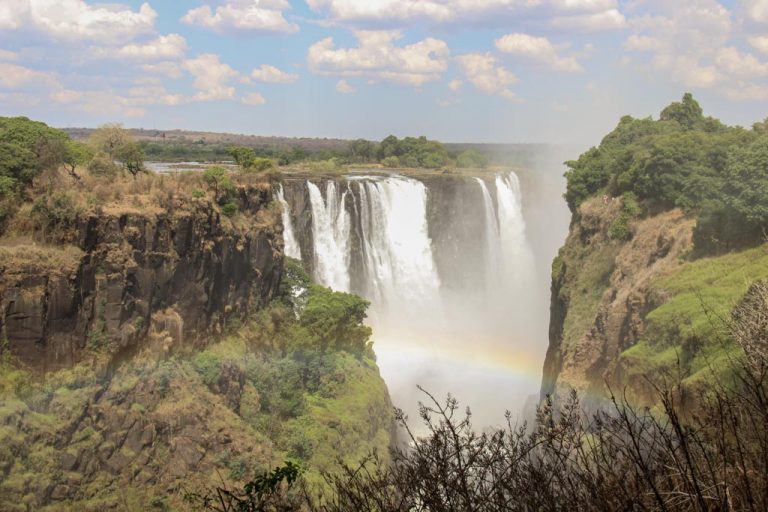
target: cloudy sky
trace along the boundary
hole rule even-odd
[[[398,136],[423,134],[446,141],[594,143],[624,115],[655,116],[663,106],[691,90],[708,112],[732,124],[748,125],[768,116],[768,0],[321,0],[155,0],[105,4],[82,0],[0,0],[0,115],[25,115],[59,126],[93,126],[113,120],[132,127],[197,129],[268,135],[381,138],[392,132]]]

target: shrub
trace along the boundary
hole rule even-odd
[[[216,383],[218,379],[221,366],[221,361],[219,357],[210,351],[203,351],[194,358],[193,363],[195,369],[201,377],[205,384],[210,387]]]
[[[111,178],[117,175],[119,168],[106,153],[97,153],[90,161],[87,166],[88,173],[94,176]]]
[[[396,168],[400,166],[400,162],[398,157],[393,155],[385,158],[380,162],[386,167]]]
[[[222,208],[222,213],[228,217],[232,217],[237,214],[239,209],[237,204],[229,200]]]

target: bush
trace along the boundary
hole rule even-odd
[[[217,382],[221,366],[221,361],[219,357],[211,352],[207,351],[203,351],[196,356],[193,361],[194,368],[200,375],[203,381],[207,386],[212,387]]]
[[[39,197],[34,203],[30,213],[32,220],[42,229],[47,230],[54,227],[70,225],[75,222],[80,212],[80,210],[68,192],[56,192],[52,194]]]
[[[386,167],[396,168],[400,166],[400,162],[398,157],[393,155],[385,158],[380,162]]]
[[[94,176],[111,178],[117,175],[119,168],[110,158],[106,153],[97,153],[90,161],[87,166],[88,173]]]
[[[238,205],[234,202],[230,201],[222,206],[222,213],[226,216],[231,218],[238,213],[239,209]]]

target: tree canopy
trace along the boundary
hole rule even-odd
[[[695,237],[698,252],[704,253],[721,251],[761,243],[760,233],[768,227],[768,135],[760,122],[751,129],[724,126],[720,121],[703,115],[702,108],[690,94],[685,94],[681,102],[674,102],[662,111],[659,120],[623,117],[616,128],[604,138],[599,146],[591,148],[576,160],[568,162],[566,200],[574,213],[585,199],[600,192],[616,195],[633,193],[644,206],[657,210],[679,207],[699,215]]]

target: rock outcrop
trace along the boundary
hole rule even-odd
[[[80,359],[86,348],[107,348],[115,354],[135,348],[146,339],[154,340],[163,351],[181,340],[193,340],[220,329],[226,321],[268,301],[278,285],[282,266],[282,237],[279,211],[271,206],[272,193],[268,184],[239,187],[237,197],[241,219],[223,217],[218,208],[207,199],[171,198],[162,207],[94,209],[77,217],[75,223],[57,227],[55,234],[48,237],[51,246],[33,244],[28,239],[4,249],[0,256],[0,328],[13,354],[25,365],[42,370],[50,370],[71,365]]]
[[[678,209],[632,221],[630,241],[615,240],[609,235],[612,224],[620,216],[622,205],[619,199],[606,201],[595,198],[584,203],[573,217],[568,237],[553,265],[551,292],[551,312],[548,350],[546,355],[541,395],[561,396],[573,389],[577,390],[586,406],[597,405],[606,394],[606,384],[620,390],[624,386],[619,365],[620,354],[639,341],[644,332],[646,315],[658,304],[659,298],[652,293],[651,283],[683,264],[683,257],[692,249],[692,233],[695,221]]]

